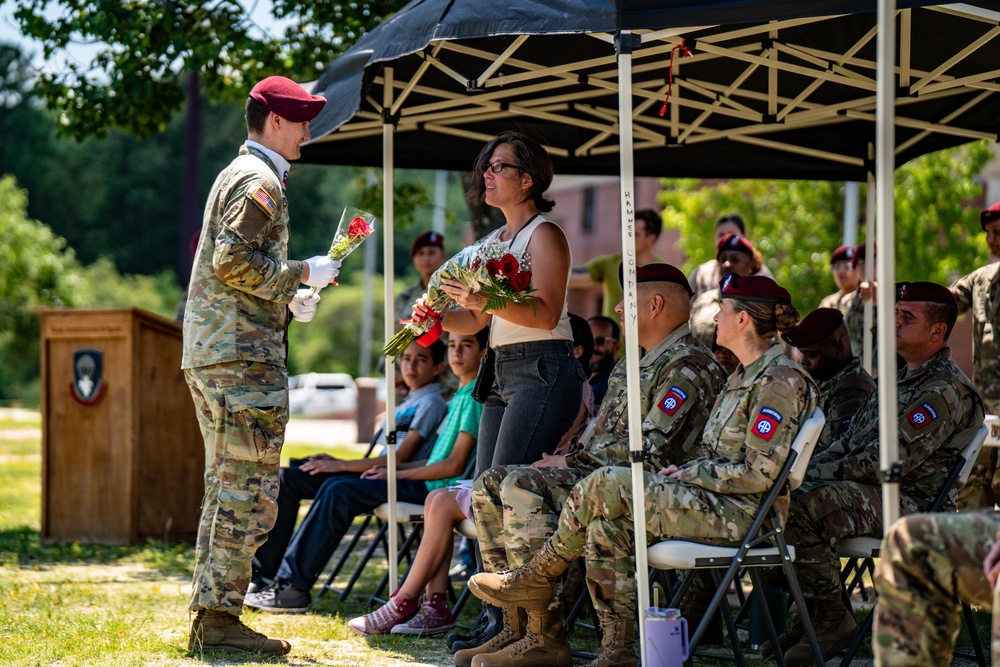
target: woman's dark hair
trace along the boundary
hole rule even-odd
[[[768,338],[796,326],[799,320],[799,312],[791,303],[768,301],[761,301],[732,298],[733,306],[736,312],[745,311],[750,315],[754,330],[759,337]]]
[[[263,104],[252,98],[248,98],[245,107],[245,116],[248,132],[254,134],[263,134],[265,127],[266,121],[270,112]]]
[[[483,175],[489,166],[490,158],[498,145],[507,144],[513,150],[518,170],[528,174],[532,180],[532,187],[528,196],[540,212],[545,213],[551,211],[555,204],[552,200],[546,199],[543,195],[550,185],[554,174],[554,169],[551,159],[540,143],[519,132],[511,130],[498,134],[485,145],[476,158],[473,167],[473,184],[467,193],[467,198],[474,203],[481,204],[485,196],[485,186]]]
[[[488,346],[489,334],[490,329],[488,325],[479,330],[475,335],[481,350],[485,350]]]
[[[716,228],[725,223],[732,223],[738,227],[742,236],[746,236],[746,229],[745,222],[739,214],[733,213],[723,214],[716,222],[715,225]]]
[[[573,313],[568,313],[573,337],[573,346],[583,346],[583,352],[578,359],[584,369],[585,375],[589,375],[590,371],[590,362],[595,346],[593,335],[588,321],[580,316]]]

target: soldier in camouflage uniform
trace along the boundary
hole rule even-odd
[[[687,322],[691,293],[683,272],[668,264],[651,264],[637,268],[639,314],[637,328],[640,345],[646,351],[639,361],[643,444],[649,456],[644,465],[651,472],[687,459],[697,443],[726,374],[711,352],[690,335]],[[530,466],[500,466],[489,469],[474,482],[472,500],[484,569],[488,572],[505,571],[524,564],[556,529],[560,511],[574,484],[602,466],[623,466],[629,463],[626,367],[624,358],[615,366],[591,436],[576,453],[565,456],[547,456]],[[515,624],[483,646],[456,652],[455,665],[468,665],[479,653],[495,655],[489,664],[504,664],[494,653],[521,636],[518,619],[507,614],[508,625]],[[551,655],[568,651],[563,634],[541,639],[547,652],[537,649],[534,664],[552,664]],[[624,307],[620,302],[616,308],[621,315]]]
[[[247,628],[239,619],[251,574],[251,560],[275,520],[279,457],[288,416],[286,356],[289,312],[302,322],[312,319],[318,298],[299,288],[302,282],[314,287],[326,286],[336,277],[340,263],[325,256],[299,261],[287,260],[289,217],[283,186],[290,160],[299,158],[299,145],[309,139],[308,123],[325,105],[324,98],[307,94],[299,85],[283,77],[269,77],[255,85],[245,106],[249,140],[236,159],[218,176],[209,196],[192,273],[183,327],[183,366],[206,445],[205,493],[197,545],[190,609],[195,613],[188,647],[193,651],[288,653],[289,643],[268,638]]]
[[[1000,550],[1000,512],[963,512],[926,514],[904,517],[891,526],[884,541],[874,580],[878,598],[875,613],[873,646],[876,665],[880,667],[934,667],[951,664],[953,645],[960,628],[960,604],[965,603],[988,609],[993,608],[997,560]],[[1000,664],[1000,615],[995,614],[993,626],[993,664]],[[991,572],[992,582],[986,573]]]
[[[839,247],[831,253],[830,266],[838,291],[823,298],[818,305],[819,308],[835,308],[842,311],[846,310],[846,301],[856,291],[859,281],[858,274],[853,261],[855,248],[849,245]]]
[[[875,384],[871,377],[861,366],[860,359],[853,355],[848,334],[842,313],[834,308],[818,308],[804,318],[799,325],[780,335],[784,341],[798,349],[801,355],[800,363],[818,384],[820,395],[819,407],[825,415],[825,425],[813,454],[817,456],[847,431],[855,414],[875,388]]]
[[[722,275],[735,274],[741,276],[755,275],[761,270],[762,264],[759,253],[748,239],[737,234],[727,234],[717,242],[717,266]],[[708,347],[712,346],[715,329],[715,315],[719,310],[721,299],[719,287],[715,285],[710,289],[698,294],[692,303],[690,317],[690,329],[695,338]]]
[[[901,459],[900,502],[903,515],[926,510],[941,489],[962,450],[984,421],[983,403],[972,384],[953,361],[946,343],[958,312],[952,295],[944,286],[923,282],[897,284],[896,321],[897,352],[906,362],[898,371],[899,442]],[[829,659],[852,642],[859,629],[842,599],[836,541],[849,537],[883,534],[880,477],[878,394],[872,394],[856,415],[847,433],[810,461],[806,481],[796,492],[787,527],[788,542],[795,545],[798,577],[824,658]],[[793,625],[779,639],[786,663],[791,666],[811,664],[814,658],[800,625]],[[953,509],[956,493],[953,489],[949,504]],[[768,641],[760,650],[773,651]]]
[[[1000,262],[995,261],[954,282],[950,288],[956,299],[960,313],[971,310],[974,324],[973,341],[973,380],[983,399],[988,414],[1000,415],[1000,335],[996,332],[1000,326]],[[997,469],[998,448],[984,448],[968,481],[960,492],[959,508],[993,508],[1000,499],[1000,473]],[[992,256],[1000,259],[1000,202],[982,211],[980,218]]]
[[[864,338],[864,311],[865,303],[874,297],[874,283],[870,285],[866,282],[861,282],[853,293],[844,297],[841,301],[839,307],[844,315],[850,338],[853,354],[862,359]],[[861,243],[855,250],[852,261],[859,281],[865,281],[866,251],[866,243]],[[876,337],[877,308],[873,307],[872,339]],[[873,345],[872,372],[877,370],[876,350]]]
[[[815,385],[806,372],[771,343],[775,332],[794,326],[798,317],[787,292],[768,278],[727,276],[721,290],[723,305],[717,317],[720,344],[732,350],[742,362],[717,398],[699,444],[687,462],[644,474],[646,527],[650,540],[681,538],[726,545],[734,545],[749,528],[762,501],[784,464],[801,423],[813,413],[819,396]],[[592,473],[573,488],[560,514],[557,530],[526,565],[504,574],[479,573],[470,580],[470,590],[480,598],[499,605],[545,610],[551,602],[555,580],[577,556],[585,556],[588,587],[604,633],[601,653],[591,666],[637,665],[632,645],[636,615],[631,470],[625,467],[605,467]],[[789,498],[786,494],[776,505],[780,514],[787,514]],[[491,665],[490,656],[480,656],[475,664]],[[504,664],[532,664],[512,661]]]

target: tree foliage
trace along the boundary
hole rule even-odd
[[[215,102],[243,100],[253,80],[280,73],[297,80],[314,80],[325,66],[364,33],[406,3],[402,0],[363,0],[345,3],[318,3],[307,0],[275,0],[273,13],[285,26],[283,34],[273,37],[254,22],[244,5],[234,0],[171,0],[164,2],[145,0],[21,0],[13,15],[23,34],[40,41],[46,61],[64,55],[76,45],[89,43],[95,52],[87,63],[65,57],[62,66],[41,76],[38,89],[51,108],[60,110],[60,131],[78,139],[106,135],[110,127],[123,127],[142,139],[164,130],[184,102],[183,75],[198,73],[203,89]]]
[[[714,222],[725,213],[738,212],[747,223],[747,236],[757,246],[778,283],[788,288],[799,308],[805,313],[815,308],[824,296],[837,290],[829,270],[829,253],[842,243],[843,182],[733,180],[707,185],[696,179],[664,179],[660,197],[664,207],[664,225],[681,230],[680,246],[688,259],[683,268],[687,272],[714,256]],[[983,194],[978,175],[992,154],[991,143],[977,142],[923,156],[896,170],[895,200],[896,280],[928,280],[945,284],[983,264],[989,258],[974,201]],[[858,225],[860,240],[864,240],[866,186],[862,186]]]

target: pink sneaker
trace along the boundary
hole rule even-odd
[[[404,623],[414,617],[418,610],[417,602],[407,597],[398,594],[399,588],[392,595],[387,603],[377,610],[364,616],[352,619],[347,623],[351,630],[357,634],[365,636],[390,633],[393,627],[399,624]]]
[[[446,595],[439,593],[434,593],[429,600],[425,595],[420,598],[420,610],[407,622],[395,625],[391,630],[391,634],[399,634],[429,637],[442,634],[455,627],[456,623],[448,605]]]

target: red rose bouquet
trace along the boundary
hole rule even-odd
[[[342,260],[350,254],[369,236],[374,232],[374,224],[376,217],[372,214],[349,206],[344,208],[328,254],[331,259]],[[319,288],[312,287],[311,294],[315,294]]]
[[[423,345],[428,346],[440,337],[442,331],[440,322],[441,316],[445,309],[456,305],[452,299],[440,289],[441,280],[452,279],[466,284],[475,292],[481,292],[487,297],[483,311],[500,310],[512,303],[525,303],[534,309],[535,298],[533,294],[536,290],[531,287],[530,259],[526,253],[512,253],[505,244],[493,241],[475,245],[465,249],[448,261],[431,276],[428,283],[427,300],[430,310],[428,317],[422,320],[402,321],[403,328],[388,341],[384,348],[384,355],[395,362],[414,340]]]

